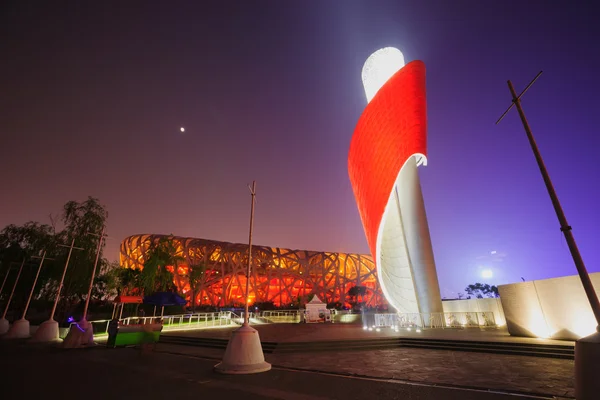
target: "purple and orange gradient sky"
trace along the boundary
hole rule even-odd
[[[375,50],[389,45],[401,49],[407,61],[421,58],[428,67],[429,163],[420,172],[443,297],[453,297],[468,284],[481,280],[481,269],[491,268],[495,276],[484,281],[495,284],[576,274],[576,271],[516,112],[512,111],[498,127],[493,124],[511,102],[506,80],[512,79],[519,92],[541,69],[545,73],[523,99],[524,107],[589,271],[600,271],[597,239],[600,222],[597,153],[600,143],[596,113],[600,106],[600,54],[597,50],[600,30],[589,5],[539,1],[302,1],[44,2],[11,0],[0,6],[0,168],[2,175],[0,226],[32,220],[47,222],[67,201],[98,197],[109,211],[107,257],[116,260],[121,239],[135,233],[164,233],[236,242],[247,242],[250,198],[247,183],[258,181],[254,243],[302,249],[365,253],[368,249],[347,174],[348,144],[366,101],[359,73],[365,60]]]

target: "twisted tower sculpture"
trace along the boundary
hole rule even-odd
[[[356,126],[349,150],[349,175],[370,250],[375,261],[380,285],[387,300],[399,313],[430,313],[443,311],[433,253],[417,167],[426,164],[426,117],[425,64],[418,60],[404,65],[404,57],[398,49],[388,47],[378,50],[367,59],[362,70],[362,79],[368,103]]]

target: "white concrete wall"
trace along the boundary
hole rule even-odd
[[[516,336],[543,337],[556,339],[575,340],[595,332],[596,322],[578,275],[504,285],[499,285],[499,292],[507,323],[509,333]],[[600,273],[592,273],[590,277],[597,293],[600,297]]]
[[[445,313],[453,313],[472,312],[476,313],[483,312],[492,312],[494,315],[495,321],[498,326],[502,326],[506,325],[506,321],[503,310],[501,300],[498,298],[485,298],[479,299],[475,298],[473,299],[451,300],[441,302]]]

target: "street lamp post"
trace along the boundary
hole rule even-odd
[[[265,361],[258,331],[253,328],[249,325],[248,305],[249,295],[249,283],[251,267],[252,234],[253,228],[256,182],[254,181],[250,190],[252,199],[251,206],[249,241],[247,273],[246,280],[246,287],[244,321],[243,325],[238,329],[233,331],[221,363],[215,365],[215,370],[220,373],[227,374],[248,374],[264,372],[271,369],[271,365]]]
[[[94,344],[93,339],[93,327],[87,320],[87,313],[89,305],[97,267],[102,246],[105,235],[105,226],[103,226],[100,235],[88,232],[88,234],[97,236],[99,237],[95,260],[91,276],[83,312],[82,317],[78,323],[72,324],[66,337],[63,343],[63,347],[68,348],[78,348],[84,346],[90,346]]]
[[[575,348],[575,395],[578,400],[589,400],[596,399],[600,390],[600,381],[597,377],[596,367],[600,361],[600,302],[575,241],[570,224],[569,225],[536,143],[522,107],[520,99],[523,95],[541,75],[541,70],[536,76],[518,96],[511,81],[507,82],[512,98],[512,103],[496,123],[497,125],[514,105],[516,107],[541,173],[560,225],[560,229],[563,233],[566,240],[584,290],[597,323],[596,332],[590,336],[577,340]]]
[[[12,263],[9,263],[8,267],[5,274],[2,284],[0,288],[0,298],[2,293],[2,292],[8,277],[10,273]]]
[[[99,239],[94,266],[93,268],[85,304],[80,325],[83,328],[87,323],[86,319],[92,290],[95,277],[96,273],[97,266],[101,249],[105,235],[105,226],[103,226]],[[93,233],[88,233],[92,235],[97,235]]]
[[[60,247],[68,247],[69,251],[58,287],[53,306],[49,319],[41,324],[36,331],[33,337],[33,341],[40,342],[47,342],[54,341],[59,339],[59,326],[58,322],[54,320],[54,317],[60,297],[65,277],[73,249],[82,250],[84,248],[74,247],[75,238],[73,238],[70,246],[67,246],[59,244]]]
[[[254,216],[255,196],[256,192],[255,191],[256,183],[254,180],[252,187],[249,187],[251,195],[251,212],[250,217],[249,240],[248,259],[246,279],[245,298],[244,325],[247,326],[249,325],[249,283],[251,274],[252,254],[252,242],[253,224]]]
[[[41,258],[26,304],[24,309],[22,315],[21,319],[15,321],[6,334],[6,338],[14,339],[21,338],[28,338],[30,335],[30,324],[26,317],[27,312],[32,298],[35,291],[36,286],[41,269],[45,260],[54,260],[46,257],[47,251],[43,250],[41,257],[35,256],[31,258]]]
[[[11,293],[9,297],[2,316],[0,320],[0,334],[4,334],[8,332],[9,328],[9,323],[6,318],[7,312],[11,303],[15,290],[20,278],[23,267],[25,264],[26,258],[24,257],[17,274]]]

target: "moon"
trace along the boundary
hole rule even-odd
[[[180,127],[180,132],[183,132],[181,133],[185,132],[185,128],[184,127]]]

